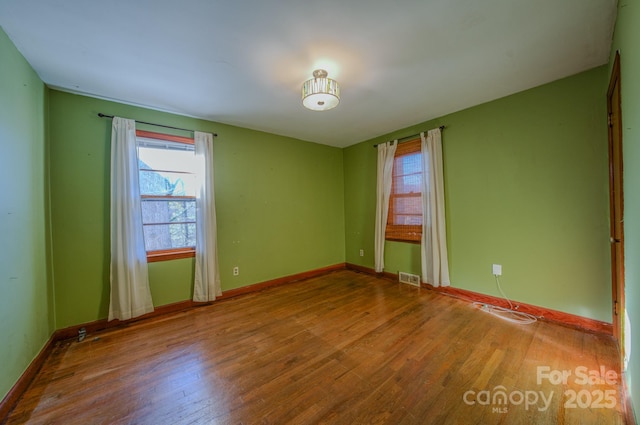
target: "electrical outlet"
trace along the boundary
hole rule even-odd
[[[239,267],[237,266],[236,265],[233,269],[233,276],[238,276],[239,274]]]
[[[364,250],[362,249],[360,249],[359,254],[362,258],[364,255]]]
[[[502,266],[499,264],[493,264],[492,267],[492,273],[493,275],[498,276],[502,275]]]

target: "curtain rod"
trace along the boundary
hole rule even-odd
[[[422,133],[418,133],[413,135],[402,137],[404,138],[397,139],[399,144],[405,141],[409,141],[410,139],[414,139],[415,137],[420,135]],[[443,125],[438,128],[442,131],[447,127]],[[375,148],[380,144],[376,144],[372,146]],[[428,131],[422,131],[425,133]]]
[[[196,130],[187,129],[176,127],[165,125],[147,122],[141,121],[135,121],[138,123],[143,124],[160,127],[178,130],[190,132],[194,132]],[[114,116],[112,115],[107,115],[102,113],[98,113],[97,115],[102,118],[114,118]],[[217,133],[213,133],[213,137],[217,137]]]

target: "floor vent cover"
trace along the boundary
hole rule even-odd
[[[420,276],[404,272],[399,272],[399,282],[404,283],[415,286],[420,286]]]

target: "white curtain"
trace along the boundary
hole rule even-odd
[[[384,257],[385,235],[386,225],[388,216],[389,200],[391,192],[393,166],[395,153],[397,146],[397,139],[396,141],[384,143],[378,145],[377,176],[377,198],[376,209],[374,250],[375,260],[375,271],[381,273],[384,269]]]
[[[213,156],[213,136],[209,133],[196,132],[194,136],[195,142],[195,153],[199,166],[198,175],[200,183],[196,198],[196,242],[195,265],[194,293],[193,300],[199,302],[213,301],[218,296],[222,296],[219,272],[217,249],[217,230],[215,206]]]
[[[135,130],[135,121],[114,117],[112,124],[111,151],[111,233],[110,300],[108,320],[118,319],[125,320],[145,314],[154,310],[148,280],[148,272],[143,232],[138,167],[138,159]]]
[[[428,130],[427,136],[421,132],[422,167],[423,171],[422,180],[423,227],[421,245],[422,281],[437,287],[450,285],[447,250],[445,213],[441,129]]]

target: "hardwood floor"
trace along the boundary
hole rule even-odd
[[[615,344],[611,338],[543,322],[523,326],[501,320],[465,302],[434,292],[347,270],[218,302],[212,305],[90,335],[83,341],[61,341],[7,420],[7,424],[481,424],[623,424],[620,379],[612,379],[619,374]],[[560,370],[572,373],[562,384]],[[581,382],[590,371],[591,383]]]

